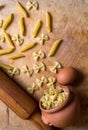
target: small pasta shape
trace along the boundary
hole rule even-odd
[[[4,32],[4,36],[7,42],[10,46],[14,47],[14,44],[12,40],[11,39],[10,35],[8,33]]]
[[[2,27],[3,30],[6,30],[9,25],[12,21],[14,16],[12,12],[6,19],[3,24]]]
[[[12,53],[15,49],[14,46],[13,48],[5,49],[0,49],[0,55],[4,55]]]
[[[20,2],[17,2],[17,6],[20,11],[21,13],[22,11],[22,14],[26,17],[30,16],[29,15],[27,11]]]
[[[42,23],[39,19],[36,24],[32,33],[34,37],[36,37],[41,27]]]
[[[46,13],[46,28],[47,28],[50,33],[51,31],[51,17],[49,13],[47,11]]]
[[[9,65],[1,63],[0,64],[0,68],[7,70],[9,70],[13,69],[13,67]]]
[[[19,22],[20,26],[20,29],[21,35],[25,35],[25,26],[24,19],[25,18],[21,17]]]
[[[14,77],[16,75],[20,75],[20,69],[15,67],[14,68],[7,71],[9,75],[9,76]]]
[[[1,42],[5,42],[5,38],[4,34],[1,34],[0,36],[0,40]]]
[[[10,56],[9,55],[9,59],[13,59],[13,60],[21,58],[24,58],[26,56],[22,54],[14,54]]]
[[[26,45],[22,48],[21,52],[24,52],[34,47],[36,44],[37,43],[33,42],[31,43],[30,43]]]
[[[3,24],[3,20],[1,18],[0,22],[0,26],[1,28]]]
[[[62,39],[58,39],[60,40],[56,40],[53,44],[49,52],[48,57],[49,57],[54,55],[59,45],[62,41]]]

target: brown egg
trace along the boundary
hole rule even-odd
[[[64,85],[71,84],[76,80],[77,75],[77,71],[72,67],[67,67],[62,69],[61,69],[57,75],[57,80],[60,84]]]

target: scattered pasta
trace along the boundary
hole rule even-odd
[[[32,33],[34,37],[36,37],[41,27],[42,23],[39,19],[36,24]]]
[[[13,69],[13,67],[9,65],[2,63],[0,63],[0,68],[4,69],[5,70],[9,70]]]
[[[26,56],[22,54],[13,54],[9,56],[9,59],[13,59],[13,60],[21,58],[24,58]]]
[[[12,21],[14,16],[12,12],[6,19],[3,23],[2,28],[4,30],[6,30],[8,26],[9,26]]]
[[[1,18],[0,22],[0,26],[1,28],[3,24],[3,20]]]
[[[10,76],[13,77],[16,75],[20,75],[20,69],[19,69],[15,67],[14,68],[7,71]]]
[[[30,68],[26,65],[24,65],[21,70],[22,72],[27,74],[27,76],[32,76],[33,72],[33,69],[28,69]]]
[[[4,55],[12,53],[15,49],[14,46],[13,48],[5,49],[0,49],[0,55]]]
[[[36,1],[32,2],[28,1],[26,4],[26,9],[29,10],[33,8],[35,8],[37,10],[39,7],[39,3]]]
[[[1,34],[0,36],[0,40],[1,42],[5,42],[5,39],[4,34]]]
[[[53,77],[49,77],[48,80],[47,86],[50,87],[54,87],[55,86],[56,78]]]
[[[41,59],[45,58],[45,54],[44,51],[40,50],[39,52],[34,52],[33,55],[34,60],[37,61],[40,57]]]
[[[20,31],[21,35],[25,35],[26,31],[25,33],[26,29],[25,31],[25,24],[24,19],[25,18],[21,17],[19,23],[20,27]]]
[[[53,66],[49,66],[49,70],[53,73],[57,73],[58,69],[62,68],[62,66],[59,62],[55,61],[54,60],[54,65]]]
[[[39,88],[37,84],[33,83],[32,86],[32,87],[27,88],[28,92],[31,94],[32,94],[37,90],[39,90]]]
[[[44,63],[42,62],[41,62],[38,64],[33,66],[34,73],[39,73],[39,71],[45,71],[46,69],[46,67]]]
[[[45,41],[48,41],[49,40],[49,36],[46,34],[42,34],[40,38],[39,36],[37,39],[40,45],[44,45]]]
[[[8,33],[4,32],[4,36],[7,42],[10,46],[15,47],[13,41],[11,39],[10,35]]]
[[[30,16],[29,15],[25,8],[23,6],[20,2],[17,2],[17,6],[21,13],[26,17]]]
[[[49,57],[54,55],[59,45],[62,41],[62,39],[58,39],[60,40],[56,40],[53,44],[49,52],[48,57]]]
[[[46,14],[46,27],[50,33],[51,31],[51,24],[52,20],[51,22],[51,17],[49,13],[47,11]]]
[[[40,89],[44,83],[45,85],[48,81],[47,77],[43,76],[42,75],[41,79],[36,79],[36,84],[37,84]]]
[[[23,52],[27,51],[35,46],[36,44],[37,43],[34,42],[30,43],[26,45],[22,48],[21,52]]]
[[[19,34],[15,34],[12,38],[12,41],[16,42],[20,47],[23,43],[24,41],[24,39],[19,36]]]

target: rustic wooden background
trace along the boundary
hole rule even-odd
[[[74,127],[64,128],[64,130],[87,130],[88,128],[88,0],[41,0],[37,0],[40,5],[40,9],[38,14],[35,10],[30,11],[30,15],[33,19],[33,22],[31,18],[30,21],[26,21],[27,23],[25,24],[32,23],[34,25],[37,18],[42,18],[45,23],[44,19],[45,15],[44,14],[46,10],[50,11],[53,18],[53,31],[54,32],[49,35],[51,38],[50,42],[52,43],[55,39],[60,38],[64,39],[62,45],[60,46],[56,55],[52,60],[59,60],[62,64],[64,66],[69,66],[71,65],[80,71],[80,75],[79,82],[74,85],[75,90],[79,93],[80,97],[81,106],[82,110],[80,119]],[[25,121],[21,119],[14,113],[4,104],[0,101],[0,130],[38,130],[29,120]],[[0,4],[5,4],[5,8],[1,9],[0,12],[0,17],[6,18],[5,17],[11,12],[16,13],[17,18],[18,18],[18,13],[15,5],[16,1],[17,0],[0,0]],[[0,62],[3,63],[13,64],[14,66],[18,66],[25,62],[29,63],[29,59],[21,60],[20,62],[16,63],[17,62],[8,61],[7,57],[6,56],[2,57],[0,55]],[[22,75],[20,78],[16,78],[15,80],[26,90],[29,84],[28,82],[26,83],[27,79],[29,81],[27,78]],[[15,27],[18,25],[16,25],[17,19],[16,19],[13,25],[15,28],[10,28],[9,27],[8,32],[10,31],[13,35],[16,30],[20,31],[18,30],[20,29]],[[38,92],[37,92],[33,95],[36,100],[39,100],[41,96],[41,91],[40,91]],[[30,24],[30,28],[27,28],[28,34],[29,34],[26,40],[26,42],[28,42],[28,38],[30,35],[32,30],[32,26]],[[28,0],[20,0],[24,6],[27,1]],[[46,49],[45,48],[46,53],[47,53],[49,49],[48,45]],[[27,57],[31,55],[27,53]],[[18,48],[17,52],[18,50],[19,52],[19,46]],[[46,32],[45,28],[44,32]],[[43,32],[42,30],[40,31]]]

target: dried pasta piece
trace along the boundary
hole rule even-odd
[[[37,10],[39,7],[39,3],[37,1],[31,2],[28,1],[26,4],[27,11],[28,10],[29,10],[33,8],[35,8]]]
[[[32,87],[28,87],[27,90],[29,93],[29,94],[33,94],[34,93],[34,89]]]
[[[0,22],[0,26],[1,28],[3,24],[3,20],[1,18]]]
[[[15,47],[13,41],[11,39],[10,35],[8,33],[4,32],[4,36],[7,42],[10,46]]]
[[[46,69],[46,67],[44,63],[42,62],[41,62],[38,64],[33,66],[34,73],[39,73],[39,71],[45,71]]]
[[[46,69],[46,67],[44,63],[42,62],[41,62],[38,64],[40,71],[45,71]]]
[[[44,84],[48,83],[48,81],[47,77],[43,76],[42,75],[41,80]]]
[[[37,10],[39,7],[39,3],[36,1],[32,2],[28,1],[26,4],[26,9],[29,10],[33,8],[35,8]]]
[[[57,73],[57,69],[63,68],[62,67],[62,66],[59,62],[55,61],[54,60],[54,65],[53,66],[49,66],[50,71],[53,73]]]
[[[35,46],[36,44],[37,43],[34,42],[30,43],[26,45],[22,48],[21,52],[23,52],[27,51]]]
[[[56,40],[53,44],[49,52],[48,57],[49,57],[54,55],[59,45],[62,41],[62,39],[58,39],[60,40]]]
[[[41,80],[37,79],[36,78],[36,83],[40,89],[42,87],[43,83]]]
[[[40,45],[42,45],[46,42],[45,41],[49,40],[49,36],[46,34],[42,34],[40,38],[39,36],[37,39]]]
[[[22,54],[13,54],[9,56],[9,59],[13,59],[13,60],[21,58],[24,58],[26,56]]]
[[[18,44],[20,47],[23,43],[24,41],[25,40],[18,35],[20,34],[15,34],[12,38],[12,40]]]
[[[46,28],[47,28],[50,33],[51,31],[51,17],[49,13],[50,12],[46,12]]]
[[[34,74],[35,73],[39,73],[40,69],[41,68],[37,65],[33,65]]]
[[[9,65],[2,63],[0,63],[0,68],[7,70],[9,70],[13,69],[13,67]]]
[[[24,19],[25,18],[21,17],[19,23],[20,27],[20,31],[21,35],[25,35],[26,31],[25,33],[26,29],[25,31],[25,24]]]
[[[19,69],[15,67],[14,68],[7,71],[10,76],[13,77],[16,75],[20,75],[20,69]]]
[[[22,72],[26,73],[28,76],[32,76],[33,72],[33,69],[28,69],[30,68],[26,65],[25,64],[22,68]]]
[[[17,6],[21,13],[26,17],[30,16],[29,15],[27,11],[20,2],[17,2]]]
[[[55,81],[56,83],[56,78],[53,77],[49,77],[48,80],[47,86],[50,87],[54,87]]]
[[[1,42],[5,42],[5,39],[4,34],[1,34],[0,36],[0,40]]]
[[[33,52],[33,57],[36,62],[40,57],[41,59],[45,58],[45,54],[44,51],[40,50],[39,52]]]
[[[39,19],[36,24],[32,33],[34,37],[36,37],[41,27],[42,23]]]
[[[33,82],[32,87],[27,88],[28,92],[31,94],[32,94],[37,90],[39,89],[38,85]]]
[[[5,49],[0,49],[0,55],[4,55],[12,53],[15,49],[14,46],[13,48]]]
[[[12,12],[6,19],[3,23],[2,28],[4,30],[6,30],[8,26],[9,26],[12,21],[14,16]]]

